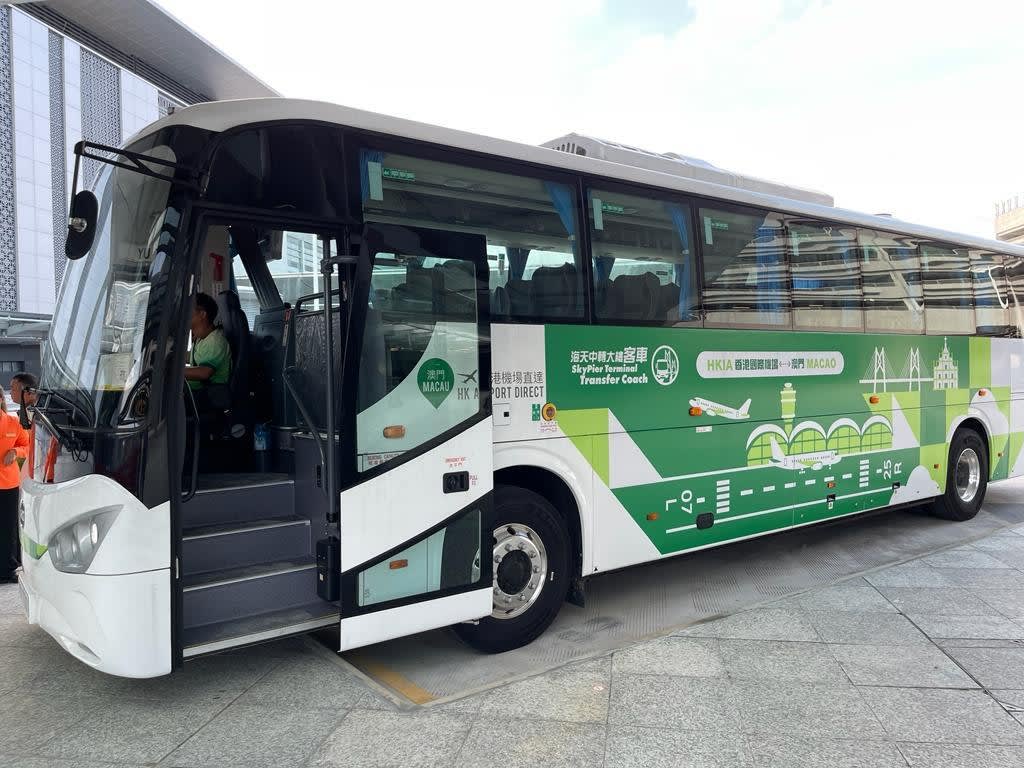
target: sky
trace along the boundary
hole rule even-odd
[[[163,7],[285,96],[322,100],[536,145],[571,131],[664,152],[695,156],[732,171],[829,192],[838,206],[992,238],[995,201],[1024,193],[1024,44],[1024,2],[997,0],[664,0],[433,0],[290,0],[156,0]]]

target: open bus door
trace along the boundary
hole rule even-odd
[[[492,609],[490,561],[481,566],[480,556],[490,552],[493,479],[492,423],[490,416],[490,353],[488,276],[485,239],[482,235],[371,224],[362,233],[351,301],[341,387],[339,479],[339,540],[320,543],[320,568],[328,567],[330,547],[340,548],[340,563],[331,563],[331,573],[321,573],[322,583],[340,575],[340,651],[488,615]]]

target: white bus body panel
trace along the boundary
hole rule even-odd
[[[430,530],[493,489],[492,421],[487,418],[423,454],[341,494],[341,564],[345,572],[379,557]],[[357,647],[484,616],[492,611],[492,589],[486,588],[387,609],[346,617],[343,608],[340,626],[341,650]],[[468,471],[470,479],[469,493],[444,494],[441,479],[444,472]]]
[[[456,595],[414,603],[407,605],[343,619],[342,624],[340,652],[457,623],[489,614],[492,606],[492,591],[489,587]]]
[[[171,672],[170,520],[168,502],[150,510],[116,482],[100,475],[89,475],[59,484],[40,484],[22,476],[23,533],[34,542],[47,546],[54,532],[70,522],[103,509],[118,509],[118,514],[97,551],[94,560],[85,573],[67,573],[55,569],[49,549],[37,560],[23,552],[23,569],[20,580],[28,620],[53,636],[67,651],[87,665],[109,674],[140,678],[160,676]]]

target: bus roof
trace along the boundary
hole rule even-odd
[[[594,137],[572,133],[543,143],[541,146],[575,154],[588,156],[615,163],[692,179],[697,179],[736,188],[830,207],[834,206],[834,200],[831,196],[819,191],[779,183],[726,170],[700,159],[672,152],[659,153]]]
[[[996,240],[961,234],[907,222],[887,216],[878,216],[725,185],[608,161],[540,146],[528,145],[318,101],[286,98],[260,98],[202,103],[179,110],[155,123],[145,130],[146,134],[172,125],[187,125],[218,132],[253,123],[307,120],[335,124],[539,165],[745,204],[775,211],[903,234],[1024,257],[1024,247]]]

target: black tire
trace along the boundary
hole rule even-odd
[[[556,617],[565,599],[572,579],[570,537],[563,519],[551,503],[539,494],[521,487],[497,485],[494,494],[494,531],[511,528],[521,532],[516,526],[527,526],[539,539],[547,557],[547,567],[537,596],[522,613],[509,618],[497,618],[493,615],[482,618],[477,624],[456,624],[454,630],[464,642],[481,651],[489,653],[500,653],[527,645],[543,633]],[[481,564],[493,563],[492,552],[481,552]],[[494,593],[496,601],[505,599],[503,593]],[[496,603],[495,612],[502,612],[504,608]],[[496,577],[495,588],[500,583]],[[491,538],[496,545],[498,538]]]
[[[944,494],[933,501],[930,510],[936,516],[944,519],[956,521],[968,521],[976,516],[983,502],[986,493],[989,470],[987,448],[983,439],[972,429],[960,429],[955,433],[951,442],[947,466],[946,488]],[[971,462],[971,451],[977,461],[978,481],[972,496],[966,499],[961,496],[960,489],[965,487],[965,492],[971,488],[970,483],[966,482]]]

